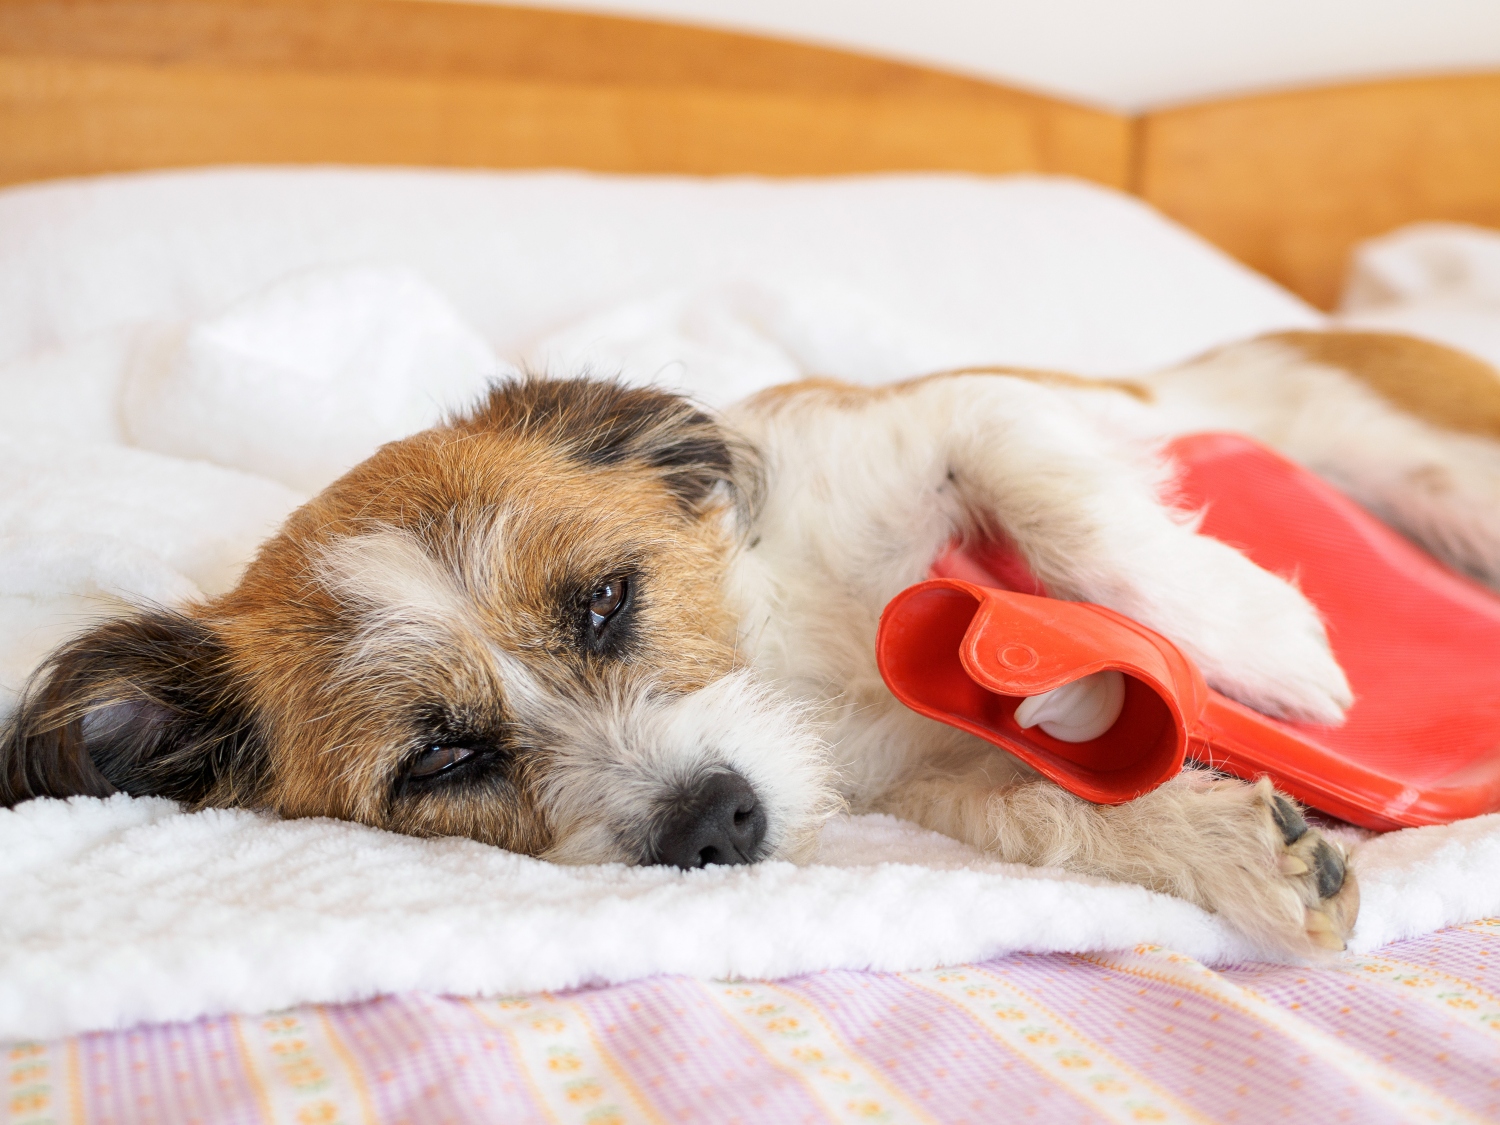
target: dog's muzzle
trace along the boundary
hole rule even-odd
[[[766,834],[766,816],[751,784],[738,772],[722,771],[711,775],[690,794],[672,803],[663,821],[650,862],[685,869],[699,868],[712,864],[735,865],[755,862]]]

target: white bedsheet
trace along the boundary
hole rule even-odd
[[[908,177],[809,183],[634,181],[566,175],[229,171],[130,177],[0,192],[0,708],[44,650],[95,614],[134,599],[171,603],[226,589],[257,543],[306,495],[382,441],[427,424],[515,363],[561,372],[587,368],[684,387],[711,404],[807,372],[875,382],[962,363],[1013,363],[1097,373],[1138,371],[1247,334],[1322,323],[1315,312],[1126,197],[1063,180]],[[759,976],[838,966],[923,967],[1018,949],[1096,949],[1149,940],[1213,963],[1248,953],[1214,918],[1185,903],[1139,889],[994,864],[958,845],[878,817],[834,822],[818,864],[699,872],[550,866],[464,841],[418,841],[330,821],[275,822],[243,811],[184,815],[164,801],[34,802],[0,815],[0,1038],[423,988],[454,992],[528,990],[666,971]],[[1357,861],[1366,895],[1357,948],[1500,910],[1500,819],[1392,835],[1362,845]]]

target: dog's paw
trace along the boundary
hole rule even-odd
[[[1329,724],[1340,723],[1354,699],[1347,677],[1334,656],[1317,610],[1294,585],[1260,568],[1238,554],[1217,543],[1211,557],[1214,581],[1212,589],[1200,591],[1197,613],[1171,634],[1200,668],[1210,686],[1256,710],[1275,717]]]
[[[1295,889],[1304,907],[1303,923],[1305,936],[1314,946],[1335,951],[1342,951],[1357,918],[1359,903],[1358,884],[1343,848],[1309,825],[1295,804],[1283,794],[1272,792],[1270,813],[1282,840],[1277,862],[1278,871]]]
[[[1254,648],[1247,647],[1213,667],[1200,666],[1208,683],[1218,691],[1268,716],[1327,725],[1340,725],[1355,699],[1345,672],[1334,657],[1320,622],[1315,629],[1265,629],[1272,637],[1258,638]]]
[[[1359,886],[1343,846],[1309,825],[1296,804],[1264,779],[1252,785],[1228,781],[1212,788],[1234,805],[1228,852],[1209,861],[1199,876],[1207,905],[1268,950],[1302,956],[1344,949],[1359,912]]]

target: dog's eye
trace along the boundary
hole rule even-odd
[[[624,601],[628,592],[628,581],[623,575],[609,579],[590,594],[589,617],[591,627],[597,632],[617,613]]]
[[[411,779],[430,779],[446,772],[473,758],[477,752],[474,748],[442,744],[437,744],[430,747],[416,759],[406,775]]]

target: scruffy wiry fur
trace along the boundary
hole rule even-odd
[[[690,835],[698,820],[740,824],[735,862],[806,855],[820,823],[839,806],[894,812],[1010,859],[1136,882],[1216,909],[1266,948],[1299,954],[1341,945],[1357,914],[1358,886],[1344,853],[1271,787],[1194,769],[1123,806],[1094,806],[1045,781],[997,748],[899,707],[878,677],[873,644],[881,608],[957,537],[1005,534],[1053,595],[1110,605],[1173,638],[1218,689],[1269,714],[1336,723],[1353,700],[1315,610],[1294,586],[1196,531],[1193,516],[1170,507],[1170,472],[1151,451],[1173,433],[1216,427],[1248,431],[1304,462],[1459,566],[1500,584],[1500,431],[1500,385],[1475,378],[1471,362],[1437,346],[1377,336],[1293,334],[1247,342],[1126,386],[1025,371],[954,372],[876,390],[816,380],[769,390],[714,419],[673,394],[587,379],[501,383],[471,413],[381,449],[295,513],[226,596],[176,612],[148,610],[98,626],[62,647],[37,674],[0,739],[0,805],[40,795],[158,793],[198,806],[246,805],[293,816],[330,815],[419,835],[461,835],[564,862],[718,862],[721,854]]]

